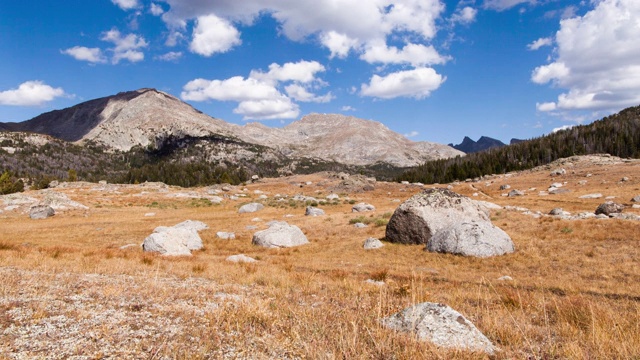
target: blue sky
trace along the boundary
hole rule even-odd
[[[313,112],[345,114],[378,121],[412,139],[458,144],[466,134],[475,140],[483,134],[507,142],[512,138],[533,138],[565,126],[586,123],[640,102],[640,0],[399,0],[79,0],[47,1],[0,1],[0,122],[23,121],[47,111],[69,107],[86,100],[150,86],[179,97],[209,115],[239,124],[259,120],[270,126],[282,126]]]

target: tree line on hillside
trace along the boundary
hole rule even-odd
[[[318,159],[291,159],[275,154],[271,149],[216,135],[202,138],[168,138],[154,146],[144,147],[138,146],[126,152],[110,151],[95,143],[88,142],[83,146],[48,137],[43,145],[26,140],[29,134],[4,132],[0,140],[0,194],[4,194],[22,191],[26,187],[33,189],[44,189],[53,181],[83,181],[94,182],[105,180],[111,183],[129,183],[158,182],[185,187],[204,186],[222,183],[239,184],[249,180],[253,174],[262,177],[278,177],[280,168],[292,173],[309,173],[321,171],[337,171],[358,172],[373,176],[384,174],[384,178],[391,179],[400,173],[397,168],[377,164],[371,167],[352,167],[337,163]],[[221,160],[214,155],[224,153],[230,148],[240,149],[242,153],[250,152],[255,154],[242,160]]]
[[[576,126],[572,128],[504,147],[471,154],[461,157],[431,161],[409,170],[396,178],[397,181],[403,181],[429,183],[445,183],[492,174],[502,174],[507,172],[524,170],[547,164],[558,159],[578,155],[605,153],[624,158],[640,158],[640,106],[626,109],[617,114],[609,116],[588,125]]]

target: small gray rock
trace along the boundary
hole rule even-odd
[[[252,239],[252,244],[270,248],[292,247],[307,244],[309,241],[301,230],[296,225],[290,225],[284,221],[272,223],[268,229],[256,232]]]
[[[357,228],[366,228],[367,226],[366,224],[362,223],[356,223],[354,226]]]
[[[377,281],[372,279],[368,279],[364,281],[366,282],[365,283],[371,284],[377,286],[384,286],[385,284],[385,282],[383,281]]]
[[[640,202],[640,195],[636,195],[638,196],[634,196],[631,200],[631,202]]]
[[[369,250],[378,249],[384,246],[384,245],[379,239],[373,238],[370,238],[366,239],[363,246],[365,250]]]
[[[226,258],[226,261],[237,263],[253,263],[258,261],[253,258],[249,257],[243,254],[239,254],[237,255],[233,255]]]
[[[549,213],[549,215],[558,216],[560,216],[564,214],[564,212],[562,208],[553,208]]]
[[[352,212],[364,212],[375,211],[375,207],[373,205],[365,203],[361,203],[354,205],[352,208]]]
[[[499,189],[502,190],[507,190],[511,188],[511,186],[507,184],[503,184],[505,185],[501,185]]]
[[[600,193],[592,193],[594,194],[589,194],[583,195],[578,198],[582,199],[594,199],[601,198],[604,196]]]
[[[508,193],[508,197],[524,196],[525,195],[524,192],[520,191],[521,190],[516,190],[514,189]]]
[[[564,175],[566,174],[566,170],[563,168],[553,170],[550,174],[552,176],[557,176]]]
[[[31,219],[37,219],[35,220],[44,219],[55,215],[55,211],[51,206],[45,205],[35,205],[37,206],[32,206],[30,209],[29,215]]]
[[[225,232],[219,231],[221,232],[217,232],[216,235],[218,238],[226,240],[230,240],[235,239],[235,233],[231,232]]]
[[[438,346],[447,348],[477,351],[482,351],[491,355],[498,350],[487,337],[483,334],[468,320],[462,315],[448,306],[443,304],[425,302],[415,305],[382,320],[383,326],[395,330],[414,334],[419,340],[428,341]]]
[[[623,205],[616,203],[612,201],[608,201],[604,203],[600,205],[599,205],[595,211],[595,214],[598,215],[603,214],[608,216],[615,213],[620,213],[623,211],[624,207]]]
[[[265,205],[258,203],[250,203],[244,205],[240,207],[239,212],[240,213],[251,213],[259,211],[263,209]]]
[[[308,216],[321,216],[325,215],[325,214],[324,210],[311,206],[307,206],[309,207],[306,207],[305,215]]]

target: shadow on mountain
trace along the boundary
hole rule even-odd
[[[60,110],[56,110],[45,113],[24,122],[12,123],[0,123],[0,130],[32,132],[49,135],[67,141],[78,141],[84,136],[101,123],[110,119],[104,119],[102,113],[111,100],[129,101],[153,89],[142,89],[142,90],[123,92],[116,95],[95,99],[67,108]],[[118,116],[118,111],[111,115],[113,119]]]

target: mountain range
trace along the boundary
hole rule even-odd
[[[493,148],[498,148],[503,147],[508,145],[501,141],[490,137],[485,136],[481,136],[478,141],[475,141],[470,138],[465,136],[462,142],[459,145],[447,144],[455,149],[456,149],[465,153],[474,153],[484,151]],[[512,138],[509,145],[512,145],[524,141],[516,138]]]
[[[26,121],[18,123],[0,123],[0,130],[31,132],[48,135],[81,145],[97,145],[113,151],[125,152],[137,147],[158,151],[168,143],[174,144],[181,139],[204,139],[213,136],[229,140],[242,147],[261,146],[288,158],[306,158],[357,166],[367,166],[377,164],[386,164],[396,167],[412,167],[429,160],[454,157],[465,153],[445,145],[428,142],[414,142],[395,132],[378,122],[336,114],[311,114],[282,128],[272,128],[259,123],[252,123],[241,126],[208,116],[169,94],[153,89],[146,88],[88,101],[69,108],[48,112]]]

